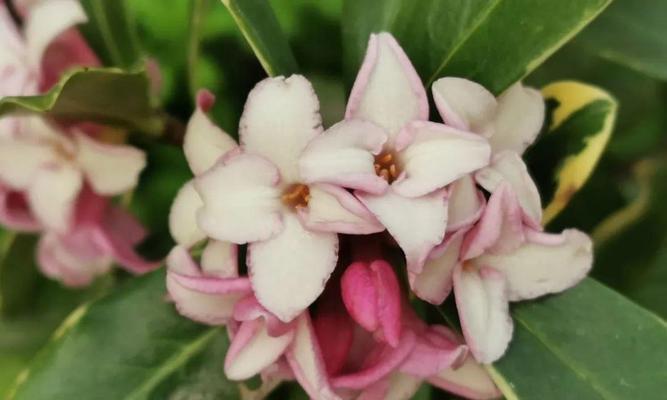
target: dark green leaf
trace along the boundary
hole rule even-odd
[[[136,36],[134,22],[127,11],[126,6],[126,0],[82,0],[81,2],[89,19],[88,23],[81,26],[82,32],[97,54],[101,58],[105,65],[128,68],[138,65],[142,57]]]
[[[287,40],[268,1],[264,0],[222,0],[229,11],[266,72],[269,76],[288,75],[297,72],[297,65]]]
[[[591,51],[609,60],[628,67],[652,77],[663,80],[667,80],[667,22],[665,18],[667,14],[667,2],[660,0],[617,0],[581,35],[581,40],[589,47]]]
[[[35,263],[36,237],[29,235],[18,234],[11,232],[3,232],[0,248],[0,311],[3,316],[17,315],[35,302],[34,289],[36,285],[39,272]]]
[[[436,79],[443,76],[461,76],[477,81],[497,94],[529,73],[588,23],[608,4],[611,0],[567,0],[559,1],[509,0],[474,1],[438,0],[421,1],[395,0],[380,2],[372,0],[349,0],[344,3],[343,27],[348,73],[353,73],[358,67],[370,33],[385,30],[394,33],[428,86]]]
[[[220,393],[223,380],[223,370],[219,367],[202,375],[201,368],[208,362],[206,357],[200,358],[203,353],[224,342],[215,343],[222,331],[218,329],[200,325],[178,315],[171,304],[165,300],[164,270],[158,270],[148,275],[131,280],[108,296],[76,310],[59,329],[52,340],[31,363],[27,371],[19,380],[10,398],[35,400],[44,399],[54,400],[89,399],[104,400],[137,399],[156,399],[175,390],[166,380],[178,380],[192,383],[197,392],[208,393],[209,388],[203,388],[204,382],[212,383],[210,390]],[[220,374],[220,381],[205,375],[216,371]],[[225,393],[233,393],[232,389],[224,387]],[[225,351],[219,348],[213,352],[217,354]]]
[[[161,133],[163,123],[152,103],[150,96],[150,83],[144,70],[140,69],[129,72],[114,68],[84,68],[71,71],[62,76],[59,82],[44,95],[8,97],[0,99],[0,116],[12,113],[40,113],[51,117],[69,120],[98,122],[130,128],[153,134]]]
[[[565,397],[573,399],[660,399],[664,397],[664,384],[667,380],[667,324],[661,319],[593,280],[587,279],[576,287],[562,294],[535,301],[520,303],[515,306],[512,312],[515,322],[514,338],[505,356],[492,367],[493,375],[506,397],[512,399],[561,399]]]

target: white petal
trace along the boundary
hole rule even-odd
[[[195,186],[200,195],[204,205],[198,212],[198,224],[202,230],[215,239],[241,244],[254,241],[268,239],[282,230],[280,193],[276,187],[280,178],[275,166],[261,157],[244,154],[232,158],[224,164],[217,164],[195,180]]]
[[[328,381],[326,369],[322,357],[319,345],[309,317],[307,313],[304,313],[296,319],[296,330],[293,342],[286,353],[286,357],[290,366],[292,369],[297,380],[302,387],[312,399],[325,400],[340,399],[332,390]]]
[[[329,185],[310,185],[310,199],[307,207],[299,210],[299,216],[305,226],[309,229],[317,231],[353,234],[367,234],[381,232],[384,228],[371,212],[350,193],[340,187]]]
[[[501,273],[491,268],[477,269],[465,264],[456,268],[454,274],[454,286],[456,302],[463,332],[467,343],[476,360],[482,363],[490,363],[500,358],[505,351],[511,339],[513,328],[512,320],[509,314],[507,293],[505,279]]]
[[[497,104],[495,97],[487,89],[475,82],[466,79],[453,77],[444,77],[433,83],[432,90],[435,103],[443,120],[446,124],[459,129],[471,131],[488,137],[492,133]]]
[[[346,119],[354,118],[370,121],[384,128],[392,139],[407,122],[414,120],[426,120],[428,116],[428,103],[425,90],[419,77],[407,56],[391,34],[387,33],[371,34],[364,60],[356,79],[349,98],[346,113]]]
[[[284,352],[292,340],[293,334],[291,331],[284,335],[276,337],[272,337],[268,333],[264,319],[259,318],[255,320],[242,323],[240,329],[236,334],[231,344],[225,360],[225,373],[228,378],[232,380],[243,380],[251,378],[276,361]]]
[[[429,379],[430,383],[438,387],[465,398],[478,400],[493,399],[500,398],[502,394],[495,385],[485,368],[469,356],[461,366],[455,369],[451,368],[443,370],[437,375]]]
[[[531,232],[528,236],[528,242],[511,253],[499,255],[485,255],[475,260],[475,264],[492,267],[502,272],[506,277],[510,301],[530,299],[550,293],[557,293],[575,285],[586,276],[592,266],[592,260],[593,256],[591,239],[585,234],[579,231],[571,229],[564,231],[559,235],[536,232]]]
[[[498,99],[498,105],[493,137],[489,138],[494,154],[505,150],[510,150],[520,154],[533,142],[540,131],[544,121],[545,111],[544,101],[539,91],[525,87],[519,82],[507,89]]]
[[[77,159],[94,191],[99,194],[106,195],[115,195],[124,193],[132,189],[137,185],[140,173],[146,165],[146,157],[143,151],[128,145],[110,145],[96,141],[84,134],[76,134],[76,140],[78,147]]]
[[[422,378],[399,372],[394,372],[388,377],[369,386],[363,390],[357,400],[407,400],[412,399],[415,393],[417,392],[423,381]]]
[[[25,190],[35,178],[39,170],[57,161],[57,155],[50,146],[34,142],[22,141],[8,139],[0,141],[0,179],[6,185],[16,190]]]
[[[28,200],[32,211],[38,220],[47,227],[63,233],[69,228],[73,215],[75,204],[82,186],[82,177],[80,171],[67,165],[62,165],[57,167],[41,170],[36,176],[28,191]]]
[[[447,222],[447,202],[443,193],[439,192],[417,198],[407,198],[399,195],[390,188],[384,195],[379,196],[358,192],[354,194],[359,198],[387,229],[405,253],[409,270],[415,273],[420,272],[423,264],[432,249],[443,241]]]
[[[319,182],[334,184],[349,188],[362,190],[373,193],[382,193],[387,187],[386,181],[377,175],[374,168],[374,156],[380,153],[387,138],[383,130],[373,123],[357,120],[341,121],[330,128],[321,135],[312,140],[306,148],[299,161],[301,176],[305,183]]]
[[[520,204],[523,210],[530,219],[537,225],[541,224],[542,214],[542,209],[540,196],[537,187],[528,172],[526,165],[517,153],[509,151],[505,151],[494,156],[491,165],[479,171],[475,174],[475,178],[480,185],[492,194],[503,181],[509,183],[517,197]]]
[[[224,154],[237,147],[236,142],[225,132],[213,123],[202,108],[198,101],[198,105],[188,123],[185,135],[183,139],[183,150],[191,170],[195,176],[204,172],[213,166]]]
[[[452,290],[454,269],[459,262],[460,249],[463,242],[465,231],[461,230],[455,233],[441,245],[433,250],[428,259],[425,263],[422,272],[415,276],[411,276],[410,283],[412,289],[418,297],[432,304],[441,304],[447,297]]]
[[[321,119],[319,112],[319,102],[311,84],[307,79],[300,75],[293,75],[286,79],[282,77],[268,78],[258,83],[248,96],[244,111],[240,121],[239,129],[241,144],[245,151],[261,155],[272,162],[277,166],[284,181],[290,183],[299,181],[298,158],[306,146],[311,140],[322,132]]]
[[[251,243],[249,247],[248,262],[249,273],[256,297],[263,306],[284,322],[290,321],[309,306],[321,293],[337,261],[338,239],[336,234],[310,232],[303,227],[295,215],[286,213],[283,220],[284,229],[280,234],[266,241]]]
[[[205,238],[206,234],[199,228],[197,221],[197,211],[203,206],[203,202],[195,189],[193,179],[180,188],[172,204],[169,215],[169,226],[170,234],[178,244],[188,248]]]
[[[41,1],[30,8],[24,29],[27,46],[29,50],[29,57],[31,65],[38,67],[40,66],[43,53],[47,47],[56,37],[67,29],[77,24],[86,22],[87,18],[83,9],[78,0],[50,0],[48,1]]]
[[[485,199],[483,193],[477,189],[475,182],[470,175],[466,175],[452,183],[449,188],[448,215],[448,222],[447,231],[453,231],[458,230],[469,226],[476,222],[480,217],[485,205]]]
[[[238,247],[236,244],[214,240],[210,240],[204,249],[201,256],[201,266],[203,273],[209,276],[213,276],[221,278],[232,278],[238,276]]]
[[[397,193],[411,197],[418,197],[443,187],[467,174],[486,166],[490,160],[490,148],[486,139],[478,135],[454,129],[445,125],[430,122],[416,121],[409,124],[398,136],[396,140],[396,147],[403,165],[404,176],[399,178],[393,185]]]

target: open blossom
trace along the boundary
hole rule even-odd
[[[492,194],[502,182],[508,182],[516,194],[524,212],[534,226],[539,227],[542,216],[542,209],[539,193],[521,157],[526,148],[533,143],[543,125],[545,111],[544,100],[539,92],[531,88],[526,88],[518,81],[496,99],[490,92],[477,83],[461,78],[446,77],[436,81],[432,87],[435,103],[445,123],[456,128],[469,130],[488,138],[492,151],[492,159],[490,165],[476,172],[474,181]],[[473,180],[469,180],[466,188],[461,190],[469,190]],[[470,201],[475,201],[469,196]]]
[[[0,119],[0,222],[12,229],[42,233],[37,252],[40,267],[46,275],[73,287],[88,284],[96,276],[106,272],[115,261],[133,273],[141,273],[157,267],[156,263],[146,262],[132,250],[145,236],[144,230],[133,218],[104,197],[122,194],[135,187],[146,160],[143,152],[130,146],[106,144],[94,138],[83,125],[67,128],[57,123],[37,116],[8,116]],[[34,95],[48,89],[67,68],[76,65],[98,65],[99,61],[73,26],[87,20],[80,3],[72,0],[51,0],[16,4],[24,20],[22,33],[15,25],[4,3],[0,5],[0,95]]]
[[[299,164],[299,160],[305,148],[319,139],[325,141],[338,134],[334,131],[323,133],[318,100],[310,83],[303,76],[295,75],[288,77],[268,78],[256,85],[249,95],[239,126],[240,148],[222,158],[211,168],[196,178],[194,185],[203,203],[198,213],[197,224],[209,238],[239,244],[248,243],[248,263],[249,273],[255,295],[261,304],[283,321],[288,322],[298,315],[318,297],[336,264],[338,248],[338,233],[363,234],[377,232],[383,229],[379,223],[351,193],[336,185],[314,181],[304,182]],[[352,150],[359,144],[354,141],[341,140],[334,145]]]
[[[489,161],[490,148],[485,138],[456,128],[428,121],[428,102],[425,90],[416,72],[405,54],[393,37],[387,33],[371,35],[364,61],[358,74],[347,105],[346,120],[337,126],[338,130],[348,132],[349,139],[378,141],[383,144],[364,152],[341,152],[332,147],[325,149],[308,149],[302,162],[307,178],[324,180],[358,190],[354,193],[382,223],[404,251],[409,269],[418,272],[431,249],[442,241],[445,234],[448,213],[445,187],[456,180],[487,165]],[[344,174],[337,170],[312,167],[336,159],[348,167]]]
[[[532,299],[546,294],[559,292],[575,285],[586,276],[592,265],[592,244],[590,238],[580,231],[569,229],[559,234],[548,234],[535,229],[521,207],[516,195],[509,183],[501,183],[492,194],[481,218],[469,231],[458,231],[447,239],[431,256],[422,273],[412,277],[411,284],[418,296],[434,304],[440,304],[453,289],[466,342],[477,360],[484,363],[490,363],[500,358],[505,351],[511,339],[513,327],[508,308],[508,302]]]

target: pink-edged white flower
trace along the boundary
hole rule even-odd
[[[236,302],[251,293],[250,283],[247,277],[238,277],[237,245],[211,240],[207,244],[201,255],[201,260],[199,266],[185,248],[179,245],[173,248],[167,258],[167,288],[171,298],[174,302],[179,313],[193,320],[211,325],[222,325],[226,323],[232,318]]]
[[[183,141],[183,150],[190,169],[195,177],[201,175],[215,165],[218,160],[238,149],[238,145],[231,136],[213,123],[206,113],[212,108],[215,101],[214,95],[206,90],[201,90],[197,93],[196,108],[188,122]],[[206,234],[199,227],[197,220],[197,213],[203,205],[201,198],[195,189],[193,179],[182,186],[172,204],[169,216],[169,227],[171,235],[178,244],[184,247],[189,248],[207,238]]]
[[[525,87],[519,82],[513,85],[496,98],[482,86],[474,82],[460,78],[446,77],[436,81],[432,88],[435,103],[445,123],[456,128],[469,130],[488,138],[492,151],[492,160],[489,166],[478,171],[475,175],[475,181],[491,194],[503,182],[508,182],[516,194],[525,213],[534,227],[539,227],[542,216],[542,209],[539,193],[521,157],[526,148],[531,145],[541,130],[544,121],[545,107],[543,98],[537,90]]]
[[[434,304],[440,304],[453,289],[466,342],[476,359],[483,363],[493,362],[503,355],[511,339],[513,327],[507,302],[531,299],[547,294],[560,292],[575,285],[586,276],[592,265],[592,242],[586,234],[573,229],[568,229],[559,234],[548,234],[535,229],[519,203],[516,193],[508,183],[504,182],[499,185],[491,196],[482,216],[476,225],[467,232],[459,231],[452,235],[433,253],[420,274],[411,277],[411,286],[418,296]]]
[[[381,222],[403,250],[410,270],[418,272],[431,249],[442,241],[445,234],[448,214],[445,186],[489,164],[490,148],[485,138],[456,128],[428,121],[429,108],[425,89],[408,58],[394,38],[389,33],[371,34],[365,58],[355,81],[347,106],[346,119],[337,129],[346,131],[346,137],[383,143],[381,146],[368,147],[367,152],[347,153],[329,151],[329,159],[336,158],[349,167],[344,175],[335,170],[329,175],[310,167],[327,152],[314,150],[305,175],[336,183],[357,190],[355,194]]]
[[[323,144],[337,135],[335,127],[323,134],[318,100],[310,83],[302,76],[294,75],[290,77],[268,78],[256,85],[249,95],[239,126],[240,146],[238,150],[218,161],[215,165],[195,179],[195,187],[203,203],[198,213],[197,226],[209,237],[238,244],[248,243],[248,269],[254,292],[259,302],[268,310],[285,322],[292,320],[311,304],[320,294],[337,261],[338,243],[337,233],[363,234],[377,232],[383,229],[379,223],[353,195],[336,185],[303,178],[299,160],[307,146],[320,142],[317,146],[343,148],[353,152],[360,146],[366,145],[363,140],[335,140],[330,144]]]
[[[112,145],[100,142],[81,132],[74,131],[71,135],[55,128],[40,117],[20,117],[24,120],[20,133],[14,137],[0,137],[0,182],[6,190],[23,193],[30,210],[41,228],[60,233],[66,233],[71,229],[77,200],[86,183],[97,195],[108,196],[121,194],[136,186],[139,174],[146,164],[145,154],[136,148],[125,145]]]
[[[87,187],[77,201],[75,220],[69,231],[62,233],[47,230],[40,238],[37,249],[37,259],[40,268],[45,275],[68,286],[85,286],[91,283],[93,279],[109,271],[114,262],[132,273],[139,274],[145,273],[158,267],[159,263],[146,261],[133,250],[146,236],[145,229],[132,216],[122,209],[112,205],[109,201],[95,194]]]

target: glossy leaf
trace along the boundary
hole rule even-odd
[[[52,340],[31,363],[25,373],[20,376],[10,398],[35,400],[44,399],[54,400],[79,398],[104,400],[133,399],[158,399],[175,390],[171,385],[174,381],[197,381],[197,369],[205,363],[203,359],[196,360],[218,340],[221,330],[200,325],[178,315],[171,304],[165,301],[164,270],[158,270],[148,275],[131,280],[108,296],[74,311],[59,329]],[[218,386],[224,381],[221,363],[213,370],[220,374],[218,379],[211,375],[207,378],[209,384]],[[232,394],[233,389],[225,387]]]
[[[601,12],[611,0],[566,0],[555,2],[526,0],[456,1],[429,0],[425,1],[394,0],[382,2],[371,0],[347,0],[344,5],[343,28],[345,39],[348,74],[358,68],[370,33],[385,30],[394,33],[415,65],[423,81],[429,86],[436,79],[443,76],[461,76],[478,82],[498,94],[513,83],[528,74]]]
[[[129,68],[138,65],[142,57],[135,29],[134,22],[127,10],[126,0],[82,0],[81,3],[89,19],[87,24],[82,25],[80,29],[97,54],[101,58],[105,65]]]
[[[586,279],[576,287],[562,294],[535,301],[519,303],[512,310],[515,323],[514,337],[505,356],[491,367],[491,372],[507,399],[562,399],[565,393],[568,398],[585,399],[658,399],[662,397],[667,376],[667,325],[665,321],[629,301],[620,295],[591,279]]]
[[[667,2],[659,0],[620,0],[614,2],[581,36],[581,41],[589,47],[591,51],[609,60],[628,67],[652,77],[663,80],[667,80],[667,24],[665,20],[667,13]]]
[[[266,72],[269,76],[288,75],[297,72],[297,64],[290,48],[288,42],[268,1],[264,0],[221,0],[229,11]]]
[[[114,68],[84,68],[71,71],[63,75],[58,83],[43,95],[7,97],[0,99],[0,116],[12,113],[35,113],[44,114],[50,117],[80,121],[91,121],[130,128],[153,134],[161,133],[162,121],[152,103],[150,96],[150,82],[144,70],[140,69],[129,72]]]
[[[526,161],[538,184],[544,207],[543,223],[547,224],[563,209],[572,197],[585,183],[593,171],[609,140],[615,120],[617,105],[615,100],[606,92],[596,87],[573,81],[555,82],[543,88],[542,92],[546,100],[549,114],[547,118],[546,132],[542,134],[526,154]]]

